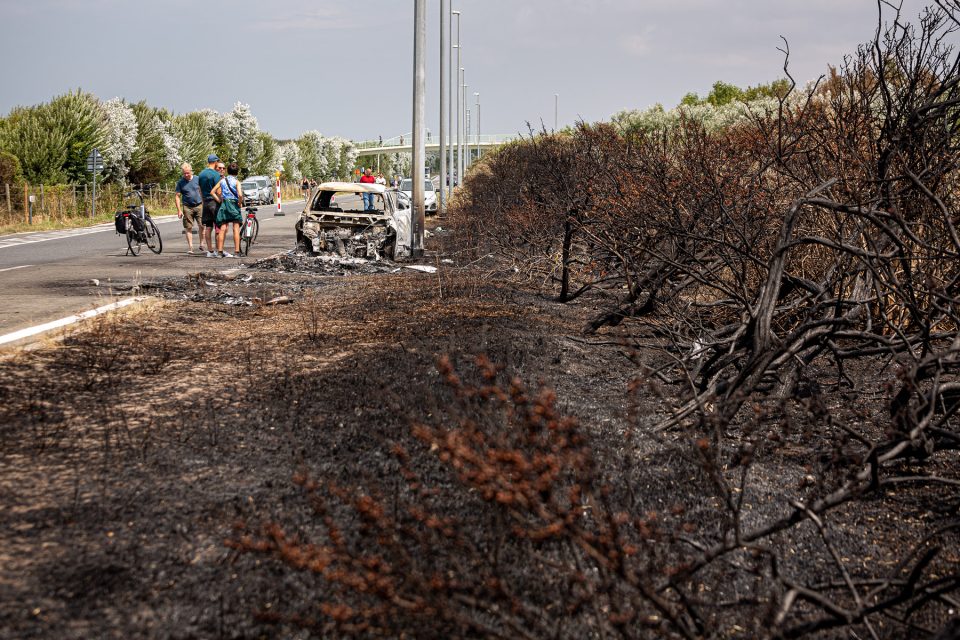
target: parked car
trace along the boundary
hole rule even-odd
[[[397,191],[378,184],[330,182],[320,184],[313,192],[295,226],[298,249],[311,254],[322,253],[334,253],[344,257],[376,259],[383,257],[393,259],[410,256],[410,209],[397,207]],[[363,197],[364,193],[373,193],[375,210],[364,210]]]
[[[271,204],[275,202],[275,194],[273,181],[268,176],[248,176],[242,183],[242,187],[247,201],[251,203],[262,204]]]
[[[431,179],[424,179],[424,205],[426,213],[437,213],[437,193],[436,188]],[[412,193],[413,183],[412,179],[407,178],[402,181],[399,190],[407,199],[411,204],[413,200]]]

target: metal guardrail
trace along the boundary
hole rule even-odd
[[[407,147],[412,145],[412,134],[404,134],[381,140],[371,140],[356,142],[355,146],[357,150],[367,150],[382,147],[386,148]],[[480,134],[479,139],[480,146],[494,146],[515,140],[520,136],[517,134]],[[439,144],[440,140],[438,136],[427,136],[426,141],[427,146]],[[475,147],[478,143],[478,136],[472,135],[465,142]],[[447,138],[451,143],[456,144],[454,138]]]

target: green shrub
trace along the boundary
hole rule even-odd
[[[23,172],[18,158],[14,155],[8,152],[0,151],[0,184],[7,184],[18,185],[23,183]]]

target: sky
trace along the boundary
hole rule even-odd
[[[413,0],[232,0],[225,2],[102,0],[0,0],[0,114],[79,88],[105,99],[119,97],[181,112],[205,108],[227,111],[238,101],[249,104],[262,129],[282,140],[312,129],[357,140],[388,138],[412,129]],[[528,125],[553,127],[555,103],[560,127],[577,120],[603,121],[622,109],[641,109],[659,103],[671,108],[689,91],[705,95],[717,80],[744,86],[765,83],[783,76],[782,36],[790,44],[790,71],[800,84],[816,78],[874,36],[878,13],[877,0],[450,0],[461,13],[462,62],[471,108],[480,94],[482,133],[526,133]],[[439,125],[440,0],[428,0],[427,126],[436,133]],[[903,0],[903,14],[912,21],[927,3],[920,0]]]

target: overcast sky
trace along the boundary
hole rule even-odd
[[[70,89],[81,88],[106,99],[118,96],[182,112],[206,107],[228,111],[237,100],[249,103],[262,128],[279,138],[292,138],[309,129],[356,139],[390,137],[411,130],[413,0],[236,0],[225,2],[102,0],[0,0],[0,115],[15,106],[39,103]],[[704,95],[717,79],[743,86],[767,82],[782,76],[781,34],[791,43],[791,73],[801,82],[815,78],[873,35],[877,19],[876,0],[453,0],[454,8],[462,11],[463,62],[471,105],[480,91],[482,132],[491,133],[526,131],[526,122],[553,124],[555,94],[559,94],[560,125],[579,119],[604,120],[623,108],[644,108],[658,102],[673,107],[690,90]],[[439,107],[439,0],[428,0],[428,126],[436,133]],[[906,0],[903,12],[913,19],[927,2]]]

